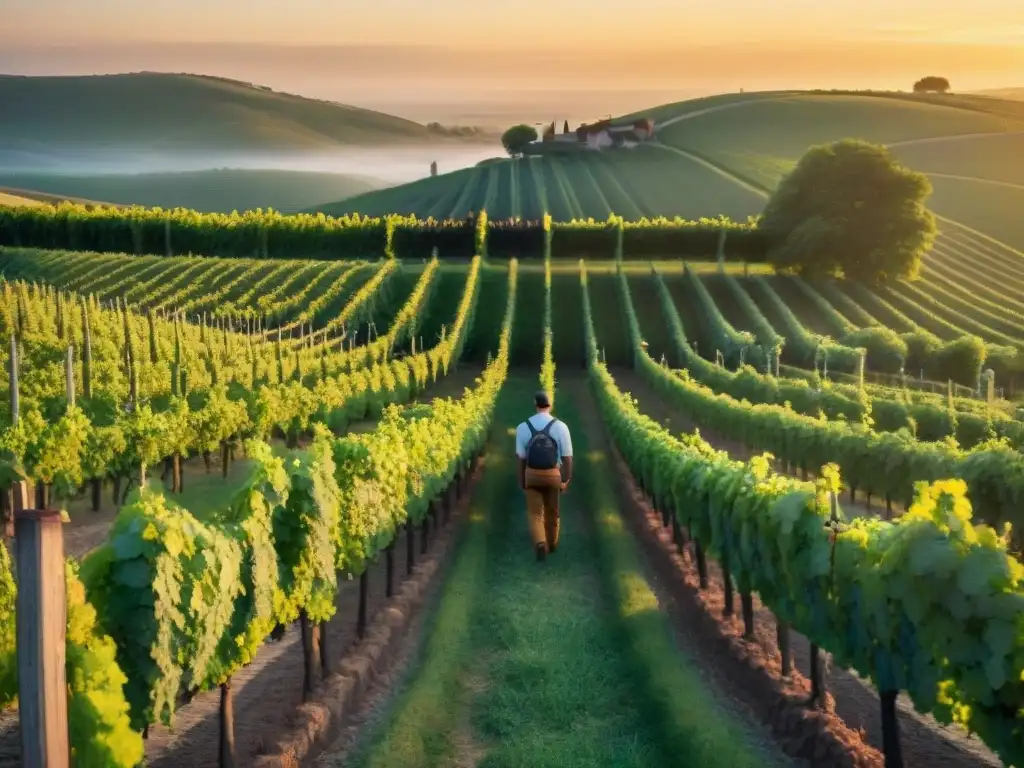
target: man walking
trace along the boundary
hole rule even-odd
[[[550,398],[546,392],[540,390],[535,396],[536,413],[516,428],[516,451],[518,458],[519,482],[526,495],[529,526],[538,561],[544,560],[548,553],[553,553],[557,547],[559,531],[559,495],[566,490],[571,482],[573,469],[571,437],[567,425],[551,416]]]

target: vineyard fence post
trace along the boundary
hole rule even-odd
[[[386,598],[391,598],[394,593],[394,549],[395,541],[393,540],[385,547],[386,567],[386,585],[385,594]]]
[[[62,514],[57,511],[25,509],[22,505],[27,501],[27,494],[15,494],[16,560],[18,587],[16,603],[16,631],[20,728],[22,745],[22,760],[25,765],[52,768],[68,768],[70,761],[65,663],[66,625],[66,590]]]
[[[360,639],[364,637],[367,629],[368,589],[369,568],[371,564],[367,563],[364,567],[364,569],[360,576],[359,585],[359,598],[357,622],[357,634]]]
[[[885,764],[885,768],[903,768],[903,763],[896,703],[898,692],[893,690],[880,692],[882,735],[882,741]]]

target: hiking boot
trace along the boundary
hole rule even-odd
[[[547,548],[545,544],[541,542],[541,544],[536,545],[536,558],[539,563],[545,560],[547,552]]]

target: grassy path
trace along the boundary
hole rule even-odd
[[[656,766],[659,756],[630,691],[628,676],[605,624],[592,548],[573,493],[564,496],[562,547],[544,563],[536,563],[529,540],[521,494],[516,486],[510,434],[536,384],[532,376],[510,380],[498,406],[491,446],[485,456],[485,471],[472,504],[464,540],[424,649],[421,670],[400,697],[385,730],[353,765],[371,766],[485,765],[490,766]]]
[[[535,560],[527,531],[522,494],[516,486],[511,435],[535,386],[535,376],[521,375],[509,381],[498,406],[492,438],[458,555],[412,676],[375,728],[344,763],[368,768],[414,766],[551,767],[602,766],[754,766],[787,764],[773,749],[757,742],[706,691],[696,670],[677,654],[657,601],[635,564],[635,546],[623,527],[595,407],[582,375],[571,376],[559,412],[572,427],[577,466],[574,486],[562,500],[562,534],[558,551],[541,564]],[[320,764],[341,765],[327,757]]]

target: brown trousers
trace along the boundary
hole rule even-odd
[[[559,504],[561,489],[561,474],[559,469],[543,470],[526,469],[526,494],[529,529],[534,546],[545,543],[549,551],[557,546],[559,533]]]

